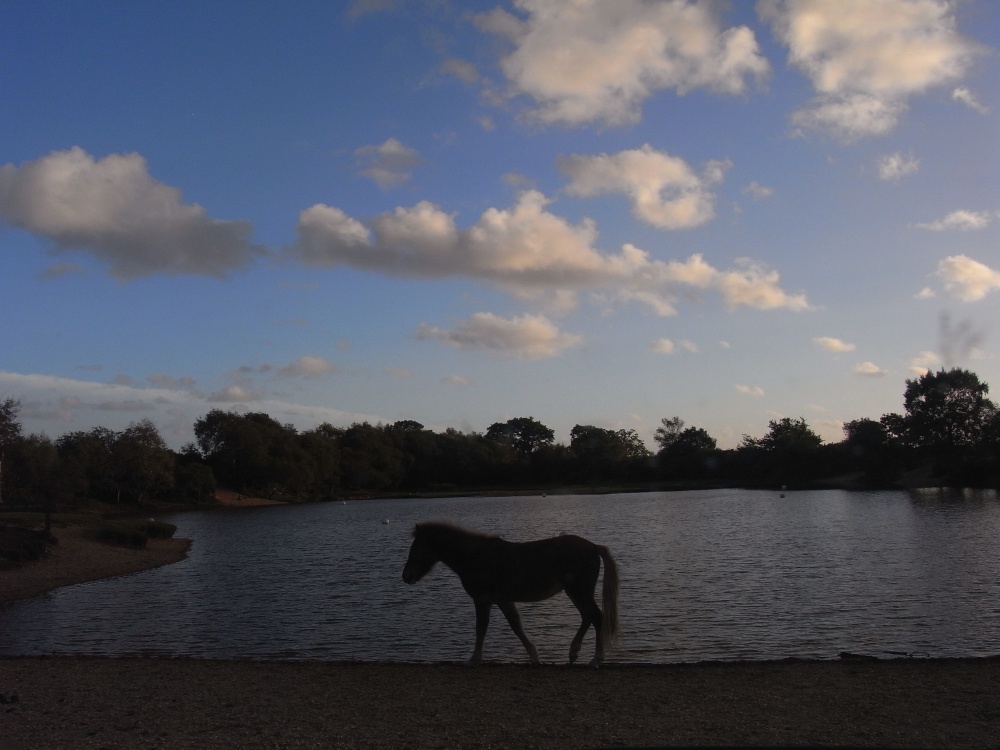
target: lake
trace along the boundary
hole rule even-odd
[[[611,548],[621,572],[621,636],[610,663],[665,663],[736,659],[835,658],[842,650],[879,656],[979,656],[1000,654],[1000,505],[995,492],[712,491],[574,496],[381,500],[182,513],[169,517],[181,536],[194,540],[188,560],[126,577],[68,587],[36,599],[0,606],[0,655],[73,654],[312,660],[463,661],[472,653],[475,610],[453,573],[441,565],[414,587],[400,580],[414,522],[444,518],[518,542],[572,532]],[[544,662],[563,663],[580,617],[566,596],[520,607],[523,623]],[[524,650],[496,609],[484,649],[486,661],[524,662]],[[593,653],[592,630],[580,657],[585,664]]]

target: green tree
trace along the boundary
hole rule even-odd
[[[531,417],[517,417],[502,423],[493,423],[487,430],[486,437],[490,440],[512,444],[522,455],[529,455],[544,445],[551,445],[554,441],[554,431]]]
[[[21,405],[18,400],[9,397],[0,402],[0,504],[3,500],[4,474],[3,475],[4,461],[8,448],[21,436],[22,426],[19,418]]]
[[[987,396],[989,388],[974,372],[955,368],[947,371],[928,372],[916,379],[906,381],[906,389],[904,394],[906,438],[911,445],[936,448],[969,447],[978,445],[985,436],[986,430],[996,411],[996,406]]]
[[[174,486],[174,455],[168,448],[151,420],[144,419],[129,425],[125,430],[114,436],[111,452],[114,464],[114,474],[120,493],[124,492],[127,499],[140,503],[147,499],[154,490],[166,490]]]
[[[661,451],[667,450],[680,436],[684,428],[684,421],[677,416],[670,418],[661,418],[661,424],[656,430],[654,436],[654,440],[660,447]]]

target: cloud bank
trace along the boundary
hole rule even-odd
[[[54,253],[80,249],[109,264],[111,274],[122,281],[161,273],[205,275],[221,278],[249,264],[265,251],[250,242],[252,223],[245,221],[222,221],[211,218],[200,205],[182,203],[180,191],[155,180],[149,175],[145,159],[137,154],[113,154],[97,160],[77,146],[65,151],[58,151],[18,167],[11,164],[0,165],[0,218],[6,223],[52,240]]]
[[[789,48],[789,63],[805,73],[817,93],[813,101],[792,115],[792,123],[802,128],[824,132],[845,141],[890,132],[906,109],[909,97],[958,80],[982,51],[981,45],[957,33],[953,3],[942,0],[880,0],[876,2],[844,2],[840,0],[761,0],[757,7],[760,17],[770,24],[777,38]]]
[[[509,318],[504,318],[488,312],[478,312],[452,330],[445,330],[423,324],[417,329],[416,337],[422,340],[439,340],[461,349],[487,349],[501,356],[520,359],[538,359],[557,356],[567,349],[581,344],[584,340],[580,336],[563,332],[543,315],[526,315]]]
[[[771,71],[768,61],[760,54],[754,31],[744,26],[723,29],[715,4],[708,3],[580,0],[515,0],[516,15],[499,8],[473,17],[478,28],[510,43],[514,48],[499,61],[509,86],[509,96],[526,96],[534,102],[527,115],[544,124],[580,125],[590,123],[617,125],[637,122],[643,102],[659,90],[674,90],[680,95],[697,88],[730,94],[743,94],[749,79],[761,79]]]
[[[638,219],[661,229],[683,229],[696,227],[706,223],[714,217],[714,195],[708,188],[722,181],[724,173],[732,164],[727,161],[710,161],[699,176],[684,160],[653,148],[647,144],[638,149],[594,156],[574,155],[560,159],[559,167],[571,180],[566,189],[567,194],[582,197],[591,197],[606,193],[623,193],[632,201],[632,213]]]
[[[598,232],[593,222],[586,219],[575,225],[545,209],[550,201],[539,191],[527,190],[507,209],[490,208],[469,229],[458,228],[453,215],[426,201],[378,215],[366,225],[338,208],[318,203],[301,213],[297,229],[298,241],[286,250],[289,256],[311,266],[330,267],[341,265],[395,275],[425,278],[464,277],[489,283],[527,297],[539,292],[592,290],[610,294],[622,301],[642,301],[660,315],[676,314],[676,303],[682,295],[701,290],[718,292],[729,309],[741,308],[808,310],[806,295],[786,293],[780,286],[778,273],[749,260],[741,260],[734,269],[717,270],[696,253],[684,261],[662,261],[629,243],[617,254],[605,254],[594,247]]]

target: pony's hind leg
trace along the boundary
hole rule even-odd
[[[515,605],[513,602],[504,602],[497,605],[506,618],[511,628],[520,640],[528,653],[530,662],[534,667],[541,663],[536,649],[524,632],[520,617]]]
[[[593,625],[596,637],[596,649],[595,654],[589,666],[598,667],[604,657],[603,646],[600,636],[602,624],[602,613],[596,602],[593,593],[567,589],[567,594],[581,614],[582,622],[570,646],[570,664],[574,663],[577,657],[588,628]]]
[[[574,664],[579,653],[584,638],[591,624],[590,619],[583,618],[582,623],[571,643],[569,654],[569,663]]]

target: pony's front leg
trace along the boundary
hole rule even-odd
[[[474,652],[472,656],[467,663],[468,666],[475,666],[480,664],[482,660],[484,642],[491,615],[492,603],[486,601],[474,600],[476,613],[476,640]]]
[[[498,606],[506,618],[515,635],[520,639],[528,654],[531,665],[536,666],[541,664],[536,649],[526,635],[523,629],[519,614],[513,602],[504,602],[498,604]]]

